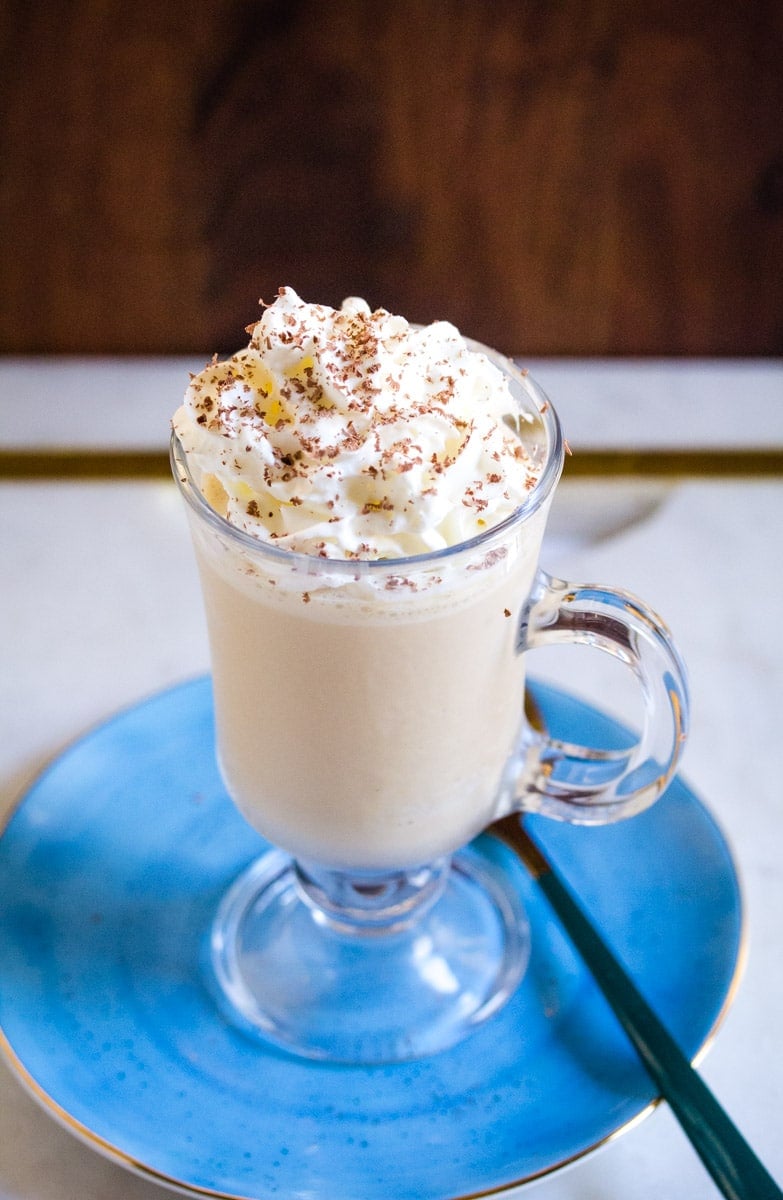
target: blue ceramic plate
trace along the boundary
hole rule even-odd
[[[653,1106],[657,1094],[612,1015],[526,871],[494,839],[478,839],[474,852],[501,859],[514,875],[532,921],[533,949],[529,970],[511,1003],[458,1047],[426,1061],[386,1068],[345,1068],[300,1061],[247,1039],[221,1020],[202,982],[198,963],[203,936],[220,895],[264,845],[236,813],[214,767],[210,682],[201,679],[165,692],[110,720],[66,751],[22,798],[0,841],[0,1039],[12,1067],[48,1111],[98,1150],[149,1178],[198,1196],[434,1200],[497,1192],[556,1169],[604,1142]],[[690,1056],[695,1056],[715,1029],[733,993],[742,938],[740,897],[730,854],[711,817],[679,779],[651,811],[616,826],[588,830],[535,819],[535,832]],[[577,741],[626,737],[616,724],[569,696],[540,686],[533,689],[553,733]]]

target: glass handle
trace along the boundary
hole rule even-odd
[[[661,794],[674,774],[687,733],[689,703],[685,669],[669,632],[659,618],[636,597],[620,590],[561,581],[540,570],[520,625],[518,648],[520,652],[548,645],[574,643],[597,647],[631,667],[641,687],[644,704],[644,724],[638,743],[620,750],[590,748],[554,739],[528,725],[524,736],[522,769],[519,774],[515,807],[582,824],[606,823],[635,814],[650,805]]]

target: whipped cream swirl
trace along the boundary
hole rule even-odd
[[[283,288],[252,328],[249,346],[223,362],[216,359],[193,378],[173,421],[195,480],[210,505],[237,528],[291,551],[330,558],[367,559],[407,557],[456,545],[496,525],[522,505],[541,474],[544,447],[531,451],[520,437],[521,424],[536,417],[521,411],[510,392],[506,376],[483,354],[469,347],[452,324],[441,321],[420,329],[382,309],[372,312],[364,300],[348,298],[339,310],[303,302],[291,288]]]

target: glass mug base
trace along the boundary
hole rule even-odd
[[[530,944],[528,921],[512,888],[468,849],[448,860],[417,871],[354,879],[336,872],[308,872],[280,851],[271,851],[249,867],[226,894],[212,926],[207,966],[213,989],[224,1015],[245,1032],[304,1057],[345,1064],[388,1064],[428,1056],[452,1046],[500,1008],[513,993],[528,963]]]

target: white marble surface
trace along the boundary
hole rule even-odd
[[[557,408],[572,448],[624,448],[638,444],[653,447],[751,447],[783,444],[783,364],[777,360],[752,361],[588,360],[519,359],[546,390]],[[154,449],[166,445],[171,413],[184,389],[188,372],[202,369],[204,361],[182,357],[169,359],[89,359],[52,357],[35,360],[0,358],[0,445],[17,448],[32,446]]]
[[[769,479],[575,483],[561,487],[544,556],[545,566],[568,577],[619,584],[638,592],[666,617],[688,662],[693,696],[693,724],[683,772],[714,813],[733,847],[743,882],[750,937],[746,971],[734,1006],[702,1067],[704,1076],[778,1179],[783,1180],[780,1115],[783,1110],[783,867],[781,863],[783,754],[779,718],[783,688],[780,529],[783,518],[783,478]],[[0,672],[0,820],[43,763],[80,732],[115,709],[207,667],[208,658],[196,576],[179,501],[168,483],[53,483],[0,483],[0,542],[5,570],[0,602],[2,665]],[[581,445],[783,445],[783,368],[778,364],[549,364],[536,370]],[[56,429],[50,444],[163,446],[166,416],[177,400],[187,362],[0,364],[0,444],[25,447]],[[0,1200],[157,1200],[167,1194],[84,1147],[39,1110],[5,1066],[0,1066]],[[716,1192],[665,1105],[597,1155],[528,1189],[540,1200],[701,1200]],[[633,691],[596,653],[542,652],[530,667],[626,717]],[[675,417],[664,435],[649,416],[662,387]],[[126,418],[118,420],[117,395],[126,399]],[[91,419],[99,411],[101,436],[96,439]],[[21,413],[14,400],[24,393],[29,402]]]

